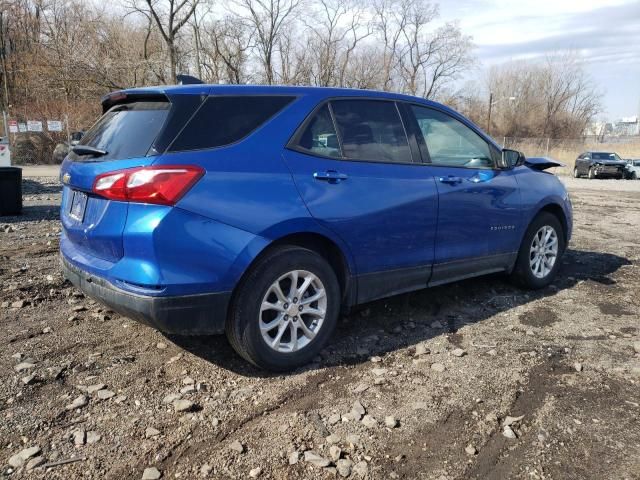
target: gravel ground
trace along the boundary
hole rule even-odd
[[[496,275],[373,302],[342,320],[333,339],[315,364],[288,375],[268,375],[247,365],[235,355],[223,337],[169,337],[109,311],[85,297],[62,279],[57,262],[60,186],[54,178],[25,178],[25,215],[0,219],[0,441],[0,478],[97,479],[184,478],[249,478],[292,479],[321,478],[494,479],[640,478],[640,240],[640,182],[567,180],[575,207],[575,233],[556,283],[539,293],[518,290]]]

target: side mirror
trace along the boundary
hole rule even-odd
[[[524,154],[518,151],[509,149],[503,149],[501,157],[501,167],[507,169],[513,168],[524,164],[525,158]]]

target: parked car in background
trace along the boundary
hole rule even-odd
[[[634,180],[640,178],[640,159],[633,159],[627,160],[626,171],[626,178]]]
[[[63,189],[60,248],[65,276],[80,289],[125,315],[172,334],[211,334],[225,332],[236,351],[250,362],[265,369],[287,370],[312,360],[330,339],[340,311],[375,299],[484,274],[502,272],[523,287],[537,289],[549,285],[555,277],[572,230],[572,207],[564,185],[546,169],[560,164],[546,159],[526,159],[519,152],[502,148],[467,119],[445,106],[416,97],[362,90],[300,87],[188,85],[125,90],[103,98],[103,115],[72,150],[61,166]]]
[[[620,156],[613,152],[599,152],[592,151],[583,153],[576,158],[574,170],[574,177],[579,178],[586,175],[590,180],[601,177],[623,179],[625,176],[626,162]]]

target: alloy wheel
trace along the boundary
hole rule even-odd
[[[550,273],[554,266],[558,255],[558,236],[554,228],[547,224],[539,229],[534,236],[530,247],[529,264],[533,275],[538,278],[544,278]]]
[[[294,270],[279,277],[268,289],[262,300],[259,316],[259,327],[263,339],[270,348],[281,353],[289,353],[298,351],[306,347],[315,337],[322,327],[325,319],[327,307],[327,296],[325,288],[321,280],[314,274],[305,270]]]

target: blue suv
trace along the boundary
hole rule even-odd
[[[467,119],[443,105],[410,96],[361,90],[300,87],[187,85],[118,91],[102,98],[103,115],[66,158],[60,171],[63,184],[61,254],[64,274],[75,286],[119,312],[170,334],[226,334],[236,351],[250,362],[265,369],[287,370],[308,362],[329,340],[341,310],[383,297],[494,272],[504,272],[524,288],[543,288],[554,279],[572,230],[572,211],[568,193],[556,177],[543,170],[559,164],[546,159],[525,159],[518,151],[504,150]]]

